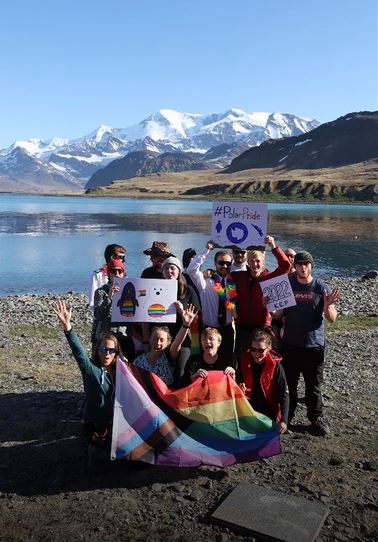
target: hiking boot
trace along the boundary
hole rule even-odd
[[[320,417],[319,417],[311,424],[312,428],[314,434],[318,436],[326,436],[330,434],[330,429],[324,418]]]

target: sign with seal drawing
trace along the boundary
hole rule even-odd
[[[211,239],[219,246],[224,247],[238,247],[242,249],[259,246],[264,246],[267,227],[267,204],[263,203],[254,203],[248,202],[244,203],[238,202],[213,202]]]
[[[133,322],[150,322],[158,324],[162,323],[175,322],[176,318],[177,284],[177,280],[159,279],[126,278],[115,278],[114,280],[120,288],[114,295],[112,302],[112,322],[121,322],[125,324]]]

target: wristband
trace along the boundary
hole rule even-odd
[[[185,329],[189,329],[190,327],[190,326],[182,324],[182,327]]]

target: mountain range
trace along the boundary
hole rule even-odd
[[[251,147],[261,145],[265,140],[302,135],[319,126],[321,122],[283,113],[248,113],[234,108],[222,113],[201,114],[183,113],[168,109],[163,109],[132,126],[125,128],[114,128],[103,125],[84,137],[71,140],[55,138],[49,140],[35,139],[17,141],[7,148],[0,150],[0,191],[49,192],[56,191],[69,192],[82,190],[86,186],[99,186],[98,179],[105,184],[111,182],[112,176],[104,175],[100,170],[116,160],[112,165],[118,173],[125,164],[129,169],[127,175],[132,176],[161,171],[182,171],[183,169],[218,168],[229,164],[234,157]],[[122,161],[128,155],[128,160]]]
[[[231,164],[225,170],[230,173],[258,168],[278,168],[282,171],[286,169],[307,169],[334,168],[367,161],[378,158],[378,111],[371,112],[367,111],[348,114],[333,121],[322,124],[307,134],[303,134],[295,137],[287,137],[280,140],[269,140],[264,142],[258,147],[250,148],[232,160]]]

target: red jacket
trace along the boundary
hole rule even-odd
[[[252,278],[249,268],[247,271],[232,272],[231,275],[235,282],[237,293],[236,314],[237,312],[236,324],[247,328],[259,327],[270,324],[271,320],[270,314],[263,304],[263,297],[261,288],[259,283],[265,280],[284,274],[288,273],[291,264],[284,252],[277,246],[272,252],[277,260],[278,266],[272,273],[265,269],[258,278]]]
[[[280,421],[281,417],[280,405],[278,400],[273,378],[277,364],[283,359],[274,352],[270,351],[266,355],[260,379],[261,388],[267,403],[271,409],[277,422]],[[254,363],[252,354],[249,349],[242,355],[239,368],[241,377],[247,388],[246,395],[247,399],[251,399],[251,392],[253,384],[253,372],[251,368],[251,364]]]

